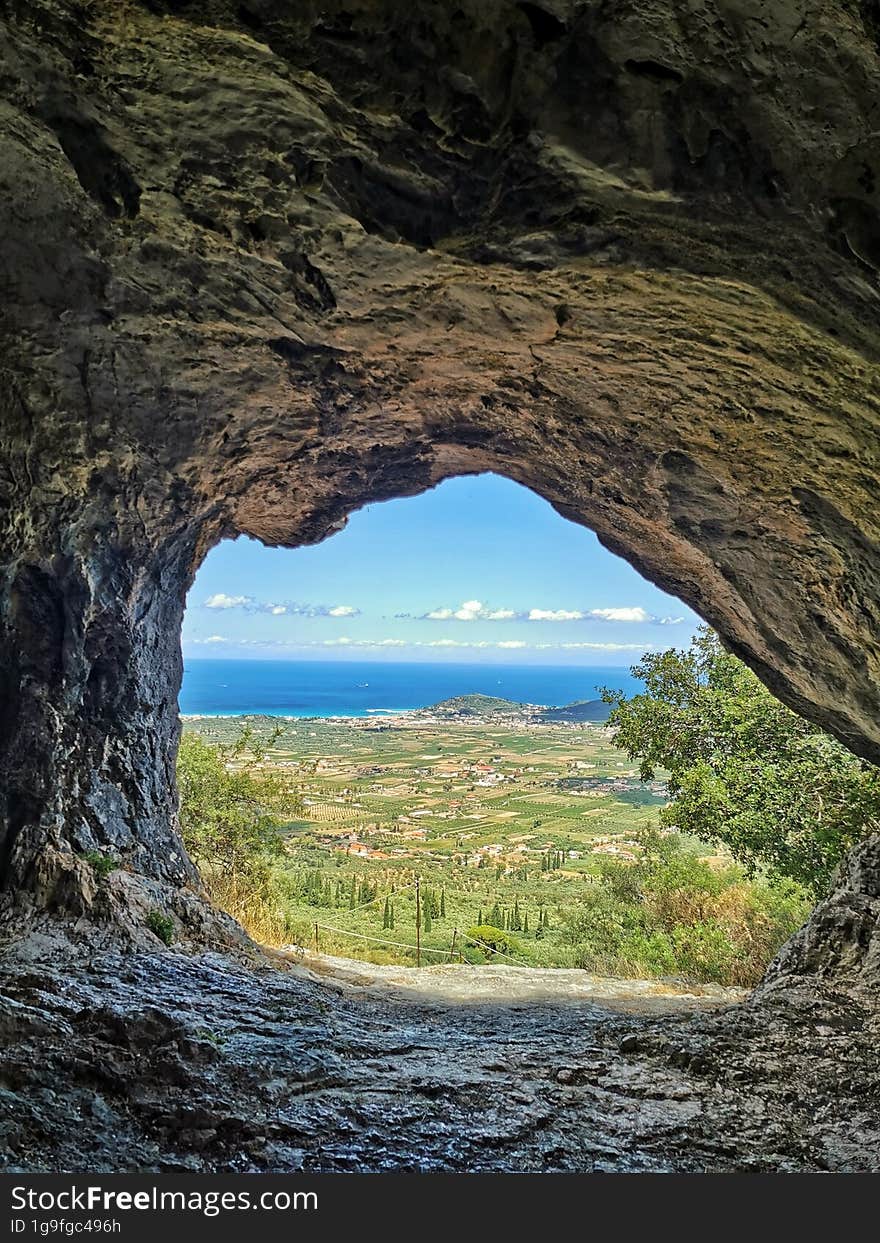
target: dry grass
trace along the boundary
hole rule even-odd
[[[266,886],[231,876],[203,875],[203,880],[214,903],[238,921],[253,940],[261,944],[275,948],[288,943],[292,940],[288,921],[271,894],[266,892]]]

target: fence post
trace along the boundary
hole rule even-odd
[[[416,893],[416,937],[417,959],[417,967],[420,967],[421,963],[420,933],[421,923],[420,890],[420,878],[417,876],[415,885]]]
[[[454,960],[456,941],[458,933],[458,929],[456,927],[453,932],[452,941],[450,949],[449,957],[448,961],[451,962]]]
[[[315,949],[318,953],[319,943],[319,926],[317,920],[314,925],[315,945]]]

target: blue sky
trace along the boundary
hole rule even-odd
[[[223,542],[207,556],[190,592],[183,632],[186,658],[217,657],[489,661],[541,664],[629,665],[644,651],[686,645],[700,621],[690,609],[647,582],[624,561],[602,548],[593,533],[560,517],[541,497],[495,474],[449,480],[421,496],[371,505],[353,514],[346,528],[320,545],[297,549],[270,549],[250,539]]]

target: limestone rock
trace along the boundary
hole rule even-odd
[[[72,856],[109,848],[128,874],[199,907],[199,884],[176,835],[174,782],[180,625],[186,590],[207,548],[238,532],[287,546],[323,539],[366,501],[413,494],[454,473],[495,470],[536,490],[657,583],[693,605],[780,696],[870,759],[880,759],[880,523],[878,448],[878,29],[870,6],[835,0],[648,0],[633,6],[586,0],[412,0],[334,0],[291,4],[276,0],[13,0],[3,8],[0,273],[0,664],[1,878],[7,894],[36,908],[99,911]]]

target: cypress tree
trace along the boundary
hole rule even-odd
[[[392,903],[390,907],[389,918],[389,929],[394,929],[395,925],[394,912],[394,906]]]
[[[386,897],[383,912],[383,930],[390,928],[390,902],[388,897]]]
[[[440,907],[439,914],[440,918],[446,918],[445,890],[445,886],[441,891],[440,903]]]
[[[423,905],[422,913],[423,917],[423,930],[426,934],[431,932],[432,930],[431,904],[429,902]]]
[[[523,930],[524,934],[528,934],[529,928],[528,913],[526,912],[523,919]]]
[[[479,910],[478,919],[478,926],[483,926],[484,920],[482,906]]]

